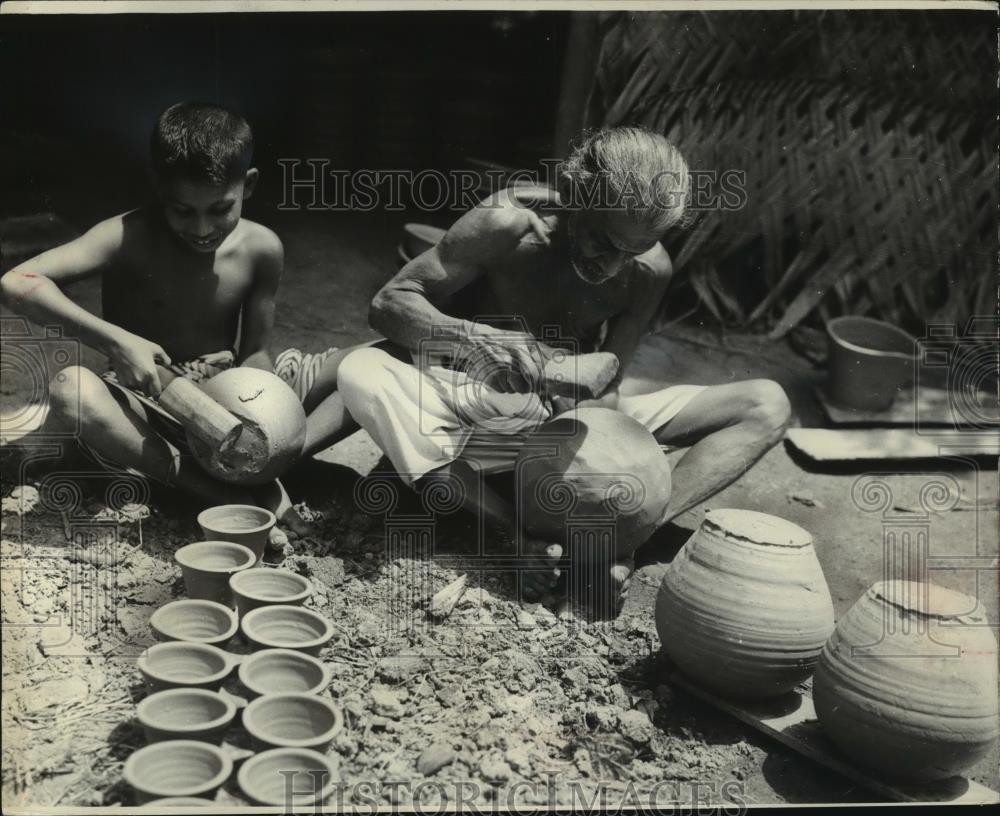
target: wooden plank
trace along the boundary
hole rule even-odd
[[[920,434],[908,429],[896,429],[837,430],[808,428],[793,428],[786,431],[786,438],[795,448],[814,461],[826,462],[937,458],[961,453],[976,456],[997,456],[1000,452],[1000,444],[995,436],[951,430],[943,430],[932,435]]]
[[[832,400],[823,388],[816,388],[815,393],[830,421],[836,425],[896,425],[912,427],[919,421],[922,425],[961,426],[963,418],[954,414],[949,393],[946,389],[927,387],[921,387],[915,401],[910,395],[902,396],[888,409],[881,411],[873,411],[840,406]],[[1000,424],[1000,410],[989,410],[990,424]],[[976,417],[977,423],[984,421],[985,413]]]
[[[810,759],[893,801],[910,802],[945,802],[959,804],[990,804],[1000,802],[1000,793],[974,781],[961,777],[923,785],[889,784],[870,775],[867,771],[852,764],[826,737],[819,724],[808,685],[803,685],[779,699],[756,702],[731,701],[719,697],[690,681],[677,671],[670,675],[669,681],[696,697],[725,712]]]

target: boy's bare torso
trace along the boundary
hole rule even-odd
[[[207,254],[195,253],[185,246],[170,231],[157,210],[145,208],[121,216],[123,229],[122,244],[113,261],[103,274],[102,301],[104,319],[162,346],[175,363],[203,354],[235,348],[241,309],[254,279],[253,233],[260,226],[243,218],[215,253]]]

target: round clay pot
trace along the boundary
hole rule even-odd
[[[292,649],[316,656],[324,645],[332,639],[334,632],[334,627],[329,621],[313,611],[298,606],[274,605],[261,607],[246,614],[241,620],[241,629],[245,638],[254,649],[273,648]]]
[[[261,567],[234,574],[229,578],[229,586],[241,616],[259,607],[269,605],[300,605],[311,595],[311,584],[306,578],[288,570],[275,568]]]
[[[159,641],[180,641],[213,645],[221,647],[227,643],[237,631],[238,621],[235,612],[230,608],[214,601],[185,599],[168,603],[156,610],[150,618],[150,626]]]
[[[258,805],[281,806],[289,810],[294,806],[308,805],[323,801],[328,798],[339,779],[339,771],[331,759],[314,750],[298,748],[276,748],[259,753],[244,762],[237,775],[238,784],[245,795]]]
[[[262,649],[244,658],[239,668],[238,675],[242,684],[255,696],[288,692],[314,694],[321,692],[330,682],[330,674],[325,665],[315,658],[298,651],[287,649]]]
[[[266,484],[281,476],[300,456],[305,439],[306,419],[304,410],[294,391],[279,377],[263,370],[245,367],[237,367],[222,372],[200,384],[205,392],[243,421],[243,431],[233,447],[223,455],[214,451],[189,434],[188,441],[195,458],[214,477],[230,483],[250,485]]]
[[[913,382],[916,345],[916,339],[905,331],[889,323],[871,318],[855,316],[844,316],[827,321],[829,341],[829,394],[834,401],[843,406],[872,411],[884,410],[890,407],[897,396]]]
[[[214,601],[229,607],[235,606],[229,583],[232,576],[253,566],[257,559],[253,551],[244,545],[225,541],[204,541],[186,545],[175,552],[175,560],[181,569],[186,591],[189,598]]]
[[[813,685],[813,698],[820,722],[825,732],[851,760],[888,777],[907,780],[930,781],[955,776],[984,758],[1000,735],[997,689],[997,643],[982,605],[977,599],[927,583],[891,581],[876,583],[843,615],[821,654]]]
[[[230,698],[216,691],[190,688],[175,688],[157,692],[140,701],[137,707],[137,716],[149,743],[173,739],[191,739],[219,744],[236,715],[237,707]]]
[[[724,509],[711,511],[666,570],[657,597],[655,615],[657,630],[665,652],[686,675],[719,693],[732,698],[761,699],[787,692],[811,675],[821,649],[835,626],[832,600],[808,531],[777,517],[745,510]]]
[[[270,748],[282,747],[297,748],[307,748],[324,751],[343,727],[343,717],[339,708],[325,697],[306,693],[282,693],[261,696],[249,703],[243,713],[242,724],[257,747]]]
[[[614,524],[615,558],[624,558],[632,554],[658,527],[665,513],[671,493],[671,477],[668,461],[653,435],[640,423],[620,412],[602,408],[583,408],[566,412],[540,426],[532,435],[532,440],[539,440],[556,446],[556,454],[541,456],[527,444],[517,460],[518,506],[523,528],[532,536],[546,541],[566,543],[573,518],[605,519]]]
[[[239,662],[239,658],[211,645],[185,642],[167,642],[154,645],[145,650],[138,658],[137,665],[149,691],[153,692],[171,688],[197,688],[218,690],[226,678]]]
[[[270,531],[276,523],[276,517],[269,510],[251,505],[233,504],[212,507],[200,512],[196,520],[207,539],[237,543],[249,548],[255,556],[255,562],[260,560],[264,552]]]
[[[170,740],[152,744],[139,749],[129,756],[124,765],[123,777],[135,792],[137,804],[143,804],[158,798],[185,796],[210,797],[231,775],[233,768],[232,760],[217,746],[193,740]]]

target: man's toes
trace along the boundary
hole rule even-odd
[[[547,564],[557,565],[562,556],[563,550],[560,544],[553,543],[547,546],[544,551]]]
[[[632,570],[626,564],[615,564],[610,569],[609,573],[612,585],[620,590],[625,591],[629,585],[632,573]]]

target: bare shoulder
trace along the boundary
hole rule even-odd
[[[486,260],[514,250],[525,236],[533,232],[533,220],[538,217],[508,189],[503,189],[483,200],[457,220],[443,238],[440,246],[443,253],[466,260]]]
[[[280,239],[274,231],[263,225],[246,219],[241,219],[238,228],[242,233],[244,251],[255,261],[281,261],[283,257],[283,245]]]

